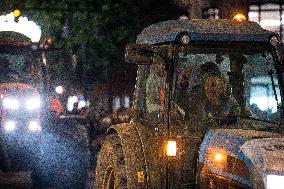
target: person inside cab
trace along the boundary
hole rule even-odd
[[[202,117],[206,117],[219,118],[225,117],[231,114],[235,115],[238,114],[240,110],[236,101],[231,94],[231,88],[228,82],[219,70],[218,66],[212,62],[207,62],[201,66],[201,77],[202,81],[200,85],[193,87],[192,92],[191,90],[190,100],[198,103],[191,103],[192,106],[191,111],[192,116]]]
[[[219,70],[218,65],[212,62],[206,62],[200,66],[200,74],[201,80],[200,84],[193,86],[190,89],[188,81],[191,71],[184,72],[185,76],[181,75],[180,79],[179,88],[179,94],[177,100],[178,107],[184,111],[184,119],[190,122],[197,127],[197,130],[204,128],[207,124],[203,123],[207,121],[214,122],[217,120],[224,119],[232,115],[240,115],[240,109],[238,104],[234,98],[232,97],[231,90],[229,83]]]

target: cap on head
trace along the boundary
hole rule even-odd
[[[201,66],[201,75],[204,79],[205,76],[212,75],[217,76],[221,76],[221,73],[218,67],[215,63],[211,62],[207,62],[202,65]]]

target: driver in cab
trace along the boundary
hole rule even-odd
[[[201,65],[200,70],[201,82],[199,85],[193,86],[187,95],[188,102],[181,102],[181,104],[187,104],[186,112],[185,116],[185,120],[188,120],[198,127],[197,130],[202,129],[206,124],[199,125],[205,120],[210,121],[222,118],[226,118],[230,115],[240,115],[240,109],[238,104],[231,94],[231,88],[228,82],[221,72],[216,64],[212,62],[208,62]]]

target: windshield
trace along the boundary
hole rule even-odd
[[[281,101],[279,85],[272,55],[269,51],[259,51],[255,50],[237,51],[229,50],[224,48],[214,49],[180,49],[177,59],[177,64],[175,72],[175,89],[174,97],[176,104],[186,119],[189,119],[205,117],[222,118],[230,116],[238,116],[272,122],[280,122],[280,111]]]
[[[4,51],[0,51],[0,73],[1,71],[0,79],[0,83],[6,83],[17,82],[26,83],[30,84],[37,85],[41,83],[42,77],[40,66],[40,58],[37,53],[36,53],[31,50],[27,51],[23,50],[11,49],[11,52]]]

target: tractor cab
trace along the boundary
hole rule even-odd
[[[140,120],[155,124],[151,124],[154,130],[169,130],[173,132],[188,130],[204,133],[207,129],[228,126],[232,129],[232,124],[239,128],[250,127],[236,124],[237,119],[246,120],[253,120],[268,123],[267,127],[256,125],[252,129],[268,130],[272,128],[277,128],[283,119],[283,98],[281,90],[282,86],[281,64],[276,56],[276,49],[273,45],[277,39],[277,35],[263,29],[255,23],[236,23],[225,20],[212,21],[204,20],[194,20],[190,21],[169,21],[150,26],[144,30],[138,37],[137,44],[131,44],[126,48],[126,61],[138,63],[138,82],[136,92],[137,100],[134,108]],[[203,124],[202,121],[211,121],[215,124]],[[154,33],[160,30],[161,35],[155,36]],[[167,126],[163,129],[162,121]]]

